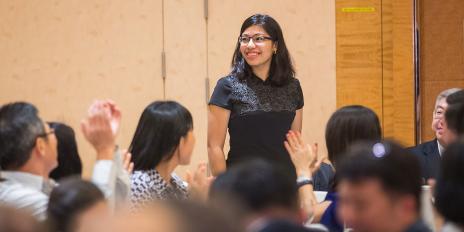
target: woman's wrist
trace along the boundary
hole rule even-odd
[[[311,170],[310,172],[309,168],[307,169],[297,169],[296,172],[298,177],[303,176],[311,177],[312,175]]]

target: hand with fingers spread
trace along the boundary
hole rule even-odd
[[[93,146],[97,153],[97,160],[112,160],[114,155],[115,143],[115,131],[113,131],[111,124],[113,120],[115,124],[119,125],[120,113],[118,109],[113,106],[115,112],[115,116],[112,115],[111,110],[112,107],[108,105],[103,101],[97,101],[91,105],[88,112],[88,116],[81,122],[81,129],[87,141]]]
[[[207,177],[207,164],[203,162],[198,165],[198,166],[196,170],[193,175],[188,171],[187,171],[185,180],[189,185],[189,192],[193,198],[197,198],[201,200],[206,200],[208,195],[209,189],[214,177]]]
[[[287,135],[287,141],[284,142],[285,147],[287,150],[296,169],[298,175],[305,175],[312,176],[319,168],[322,161],[318,159],[317,154],[318,148],[317,144],[311,145],[305,144],[299,132],[290,131]]]

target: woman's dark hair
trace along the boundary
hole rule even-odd
[[[82,163],[78,151],[74,130],[70,127],[68,125],[56,122],[48,122],[49,126],[55,131],[55,135],[57,139],[58,143],[57,147],[58,153],[58,166],[51,172],[49,176],[55,180],[59,180],[63,178],[75,175],[80,177],[82,173]]]
[[[440,214],[444,216],[446,220],[450,221],[459,225],[460,226],[464,226],[464,216],[463,212],[464,206],[464,183],[463,179],[464,173],[464,142],[460,141],[452,144],[448,147],[442,157],[440,173],[439,173],[435,187],[435,205]]]
[[[156,101],[147,106],[141,116],[129,149],[132,155],[132,161],[134,164],[134,170],[146,170],[153,169],[162,161],[171,159],[175,150],[179,144],[181,138],[185,136],[189,131],[193,129],[193,121],[190,112],[184,107],[178,103],[173,101]]]
[[[336,111],[330,118],[327,124],[326,129],[325,136],[329,159],[335,167],[337,167],[337,163],[349,147],[356,142],[364,140],[373,141],[377,141],[381,139],[381,129],[378,117],[372,110],[366,107],[358,105],[352,105],[343,107]]]
[[[67,179],[61,182],[61,184],[54,188],[50,195],[47,211],[48,219],[52,227],[54,227],[56,231],[63,231],[61,232],[73,231],[76,217],[81,213],[93,206],[97,203],[105,200],[104,195],[97,186],[90,182],[76,178],[70,178],[72,179]]]
[[[269,80],[272,85],[281,86],[287,84],[291,78],[295,78],[295,73],[290,56],[285,43],[282,31],[278,23],[269,15],[255,14],[244,21],[240,30],[240,37],[244,31],[251,26],[255,25],[260,26],[269,34],[273,42],[278,44],[276,54],[273,55],[271,62],[269,73]],[[232,61],[232,69],[231,74],[237,77],[241,80],[245,80],[253,75],[252,69],[245,60],[240,51],[240,43],[237,39],[237,42]]]

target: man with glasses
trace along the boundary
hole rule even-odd
[[[0,203],[27,210],[40,220],[45,219],[49,195],[56,183],[48,178],[49,174],[57,165],[57,140],[52,129],[39,117],[37,108],[30,103],[22,102],[17,102],[4,105],[0,108],[0,165],[1,169],[0,192]],[[117,163],[113,162],[115,150],[115,132],[119,124],[120,114],[119,110],[111,102],[97,102],[92,106],[87,119],[83,121],[82,127],[84,135],[97,152],[97,161],[95,165],[92,181],[100,187],[107,197],[111,198],[115,195],[116,176],[119,172]],[[112,125],[116,129],[112,131]]]
[[[438,175],[441,161],[441,157],[444,152],[445,148],[453,141],[450,141],[452,136],[446,126],[446,123],[444,123],[444,118],[446,110],[448,106],[446,99],[450,95],[460,90],[459,88],[452,88],[443,91],[437,96],[433,114],[432,129],[435,133],[436,138],[430,141],[420,144],[415,147],[410,148],[410,151],[416,155],[421,162],[422,174],[422,178],[426,181],[429,179],[436,179],[437,175]]]

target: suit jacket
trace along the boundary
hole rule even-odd
[[[441,158],[438,147],[437,139],[432,140],[418,145],[414,147],[409,148],[410,151],[416,155],[419,159],[421,164],[422,172],[422,177],[426,180],[431,178],[436,179],[440,170],[441,162]]]

